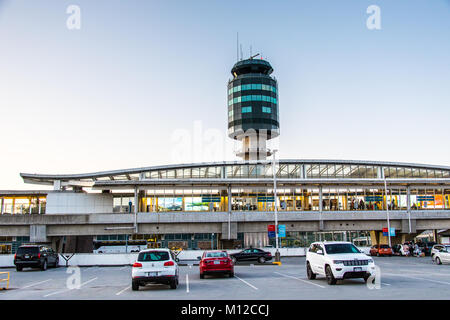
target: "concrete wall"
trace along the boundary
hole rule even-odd
[[[91,194],[76,192],[51,192],[47,195],[46,210],[46,214],[75,214],[108,213],[113,213],[113,194]]]

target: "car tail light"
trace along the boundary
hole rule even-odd
[[[41,255],[42,254],[38,253],[37,258],[39,259]]]
[[[133,265],[134,268],[141,268],[142,266],[142,264],[137,262],[136,261]]]
[[[14,255],[14,260],[16,260],[17,254]]]
[[[164,266],[173,266],[174,264],[174,262],[172,261],[168,261],[164,263]]]

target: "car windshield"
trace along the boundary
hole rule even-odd
[[[17,254],[37,254],[39,252],[39,248],[37,247],[19,247],[17,251]]]
[[[380,245],[380,248],[386,249],[390,247],[387,245]]]
[[[325,249],[328,255],[329,254],[337,254],[356,253],[360,253],[360,251],[352,244],[342,243],[344,244],[325,244]]]
[[[223,252],[207,252],[205,256],[207,258],[222,258],[227,257],[227,253]]]
[[[143,252],[139,253],[138,260],[139,261],[144,261],[142,262],[151,261],[164,261],[169,260],[169,253],[165,251],[150,251],[146,252]]]
[[[450,253],[450,246],[445,246],[446,251]]]

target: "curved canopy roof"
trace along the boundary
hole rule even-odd
[[[184,180],[199,179],[269,179],[273,177],[272,164],[269,160],[251,162],[245,161],[217,162],[182,164],[157,166],[76,174],[38,174],[24,173],[20,174],[26,183],[53,185],[55,181],[67,182],[71,185],[88,186],[104,181],[123,181],[165,179],[180,179]],[[443,179],[450,178],[450,166],[442,166],[405,163],[370,161],[342,160],[278,160],[275,165],[278,179],[380,179],[386,178],[393,179],[411,178],[430,179]]]

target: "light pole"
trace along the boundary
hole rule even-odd
[[[387,195],[387,185],[386,178],[384,178],[385,190],[386,205],[387,217],[388,236],[388,243],[390,248],[391,246],[391,234],[390,223],[389,210],[388,206],[389,206]]]
[[[280,262],[279,244],[278,231],[278,226],[277,205],[277,196],[276,181],[275,160],[275,153],[279,150],[276,149],[272,150],[273,157],[272,166],[274,185],[274,204],[275,224],[275,235],[276,245],[275,262]]]

